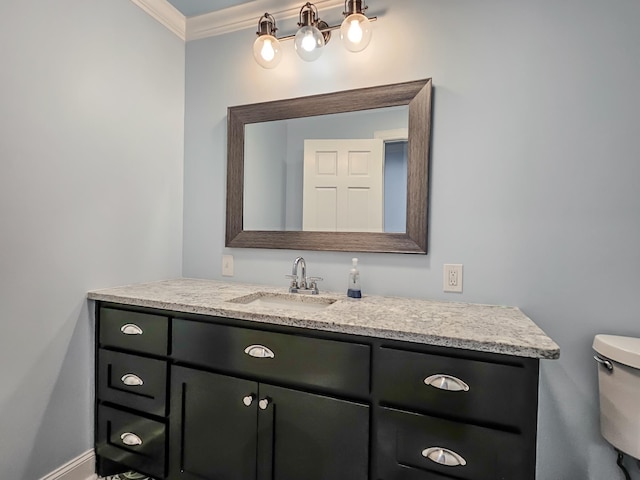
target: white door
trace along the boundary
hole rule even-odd
[[[382,139],[351,139],[329,140],[307,139],[304,144],[303,226],[303,230],[310,231],[382,232],[384,228],[384,196],[383,192],[384,148]]]

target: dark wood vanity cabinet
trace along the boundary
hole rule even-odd
[[[177,480],[535,480],[538,360],[274,325],[98,302],[96,308],[97,327],[96,446],[98,474],[134,469],[158,479]]]
[[[369,460],[369,405],[344,399],[344,394],[368,395],[370,347],[366,345],[187,320],[176,318],[173,322],[173,360],[193,365],[189,367],[172,366],[171,397],[171,477],[192,480],[208,479],[215,480],[319,480],[340,478],[367,480]],[[327,390],[330,394],[318,394],[313,390]],[[270,380],[290,387],[272,385]],[[203,367],[212,371],[204,371],[193,367]]]
[[[254,479],[279,480],[320,480],[334,478],[366,480],[368,476],[369,407],[365,405],[310,393],[182,367],[174,367],[172,380],[171,443],[171,477],[189,480],[211,479],[240,480]]]
[[[96,364],[96,422],[95,426],[97,469],[100,474],[105,475],[122,471],[122,465],[162,479],[166,472],[166,447],[167,433],[166,422],[167,404],[168,342],[169,320],[168,314],[135,312],[114,308],[99,308],[96,312],[97,321]]]
[[[535,463],[538,383],[538,361],[533,359],[500,356],[461,351],[443,352],[437,355],[430,353],[404,349],[381,347],[378,352],[377,370],[374,394],[379,400],[377,437],[378,441],[377,457],[379,478],[386,480],[436,480],[453,478],[467,480],[535,480]]]

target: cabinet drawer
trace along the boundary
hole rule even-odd
[[[304,385],[312,385],[351,394],[364,395],[369,394],[370,378],[370,346],[336,341],[229,326],[178,319],[174,319],[172,337],[173,341],[172,352],[175,359],[246,376],[254,376],[273,381],[279,380]],[[252,346],[254,347],[253,356],[249,353]]]
[[[485,423],[493,423],[506,426],[520,426],[526,417],[522,413],[531,410],[526,401],[531,401],[532,391],[527,380],[529,376],[524,368],[472,360],[398,350],[389,348],[381,348],[375,383],[375,387],[383,403],[426,412],[440,414]],[[431,377],[430,386],[424,382]],[[538,396],[534,389],[533,395]]]
[[[96,454],[98,455],[154,477],[165,477],[165,424],[102,405],[98,409],[98,428]]]
[[[521,435],[392,409],[382,408],[378,434],[379,470],[382,478],[386,480],[425,480],[451,478],[474,480],[533,480],[535,476],[535,455],[526,449],[526,443]]]
[[[163,316],[106,308],[100,308],[100,344],[141,352],[160,355],[167,355],[168,318]]]
[[[100,401],[108,401],[160,416],[164,416],[166,412],[166,401],[167,361],[151,359],[123,353],[100,349],[98,355],[98,396]]]

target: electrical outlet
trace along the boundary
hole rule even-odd
[[[443,292],[453,292],[460,293],[462,292],[463,268],[463,264],[444,264],[443,273]]]
[[[232,255],[223,255],[222,258],[222,276],[226,276],[231,277],[234,275],[234,260]]]

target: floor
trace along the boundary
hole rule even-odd
[[[128,472],[120,474],[106,477],[98,477],[98,480],[153,480],[153,479],[144,475],[133,472]]]

